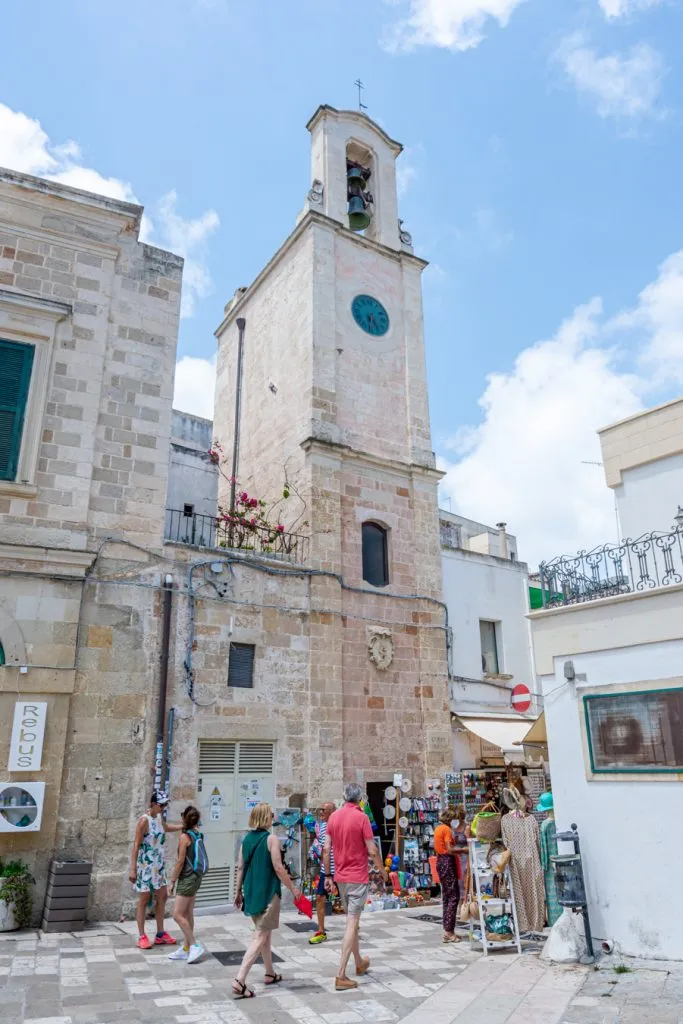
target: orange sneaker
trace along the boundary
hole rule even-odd
[[[142,949],[147,950],[152,948],[152,944],[146,934],[142,936],[140,936],[136,944],[138,948]]]
[[[154,945],[177,945],[177,940],[172,937],[168,932],[164,931],[164,932],[156,936],[154,940]]]

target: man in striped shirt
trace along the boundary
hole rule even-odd
[[[323,866],[323,861],[321,853],[319,882],[316,891],[316,910],[318,929],[314,935],[309,939],[309,944],[319,944],[327,940],[327,935],[325,929],[325,907],[327,898],[325,886],[326,877]],[[327,823],[331,815],[335,810],[335,804],[326,802],[321,809],[320,818],[316,825],[316,837],[322,850],[324,846],[327,833]],[[334,863],[333,850],[330,854],[330,878],[334,873]]]

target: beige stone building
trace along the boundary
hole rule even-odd
[[[170,785],[173,816],[189,800],[201,806],[212,865],[201,895],[206,904],[231,899],[236,845],[254,800],[301,805],[339,796],[343,780],[358,780],[376,793],[399,770],[419,784],[451,766],[446,615],[441,600],[439,529],[425,377],[419,261],[397,219],[395,165],[401,147],[364,115],[321,107],[312,120],[313,185],[294,231],[249,288],[235,295],[219,328],[215,432],[232,455],[238,380],[240,401],[238,478],[242,487],[272,503],[288,487],[290,495],[274,513],[285,529],[274,541],[260,533],[248,543],[208,519],[196,530],[194,503],[166,510],[173,384],[182,260],[138,242],[141,209],[7,171],[0,176],[0,344],[13,360],[0,435],[0,661],[0,853],[12,851],[35,865],[40,905],[49,861],[55,852],[93,861],[89,917],[116,917],[132,896],[126,870],[133,827],[155,778]],[[349,229],[347,206],[354,168],[373,173],[361,183],[363,210],[372,189],[374,214],[363,236]],[[18,721],[29,701],[45,727],[43,744]],[[33,736],[28,768],[17,763],[18,741]],[[241,373],[237,368],[238,321],[245,321]],[[230,505],[229,482],[222,476],[219,504]]]

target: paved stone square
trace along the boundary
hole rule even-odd
[[[196,966],[167,960],[168,947],[145,952],[135,948],[135,924],[107,924],[74,934],[42,935],[33,931],[0,935],[0,1020],[5,1024],[144,1024],[161,1021],[184,1024],[362,1024],[366,1022],[420,1024],[548,1024],[682,1024],[683,973],[668,973],[666,965],[617,974],[607,965],[606,969],[546,967],[531,948],[522,955],[502,951],[486,959],[467,944],[442,945],[439,921],[420,921],[421,914],[438,915],[439,908],[365,915],[362,922],[362,949],[372,960],[371,970],[354,993],[336,994],[333,988],[344,918],[333,916],[328,927],[329,941],[321,946],[309,947],[302,917],[285,912],[274,946],[285,981],[275,988],[263,986],[263,967],[255,967],[250,978],[256,989],[255,1000],[232,1001],[231,983],[250,934],[250,923],[238,913],[198,917],[197,932],[209,952]]]

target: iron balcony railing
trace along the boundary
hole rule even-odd
[[[217,550],[231,549],[285,559],[296,564],[305,564],[308,558],[309,537],[264,526],[253,527],[244,523],[230,524],[213,516],[200,514],[180,509],[165,509],[165,539],[171,542]]]
[[[683,525],[668,533],[652,532],[635,540],[627,539],[620,543],[607,544],[572,556],[559,556],[540,565],[540,580],[544,607],[575,604],[627,593],[638,593],[683,583]]]

